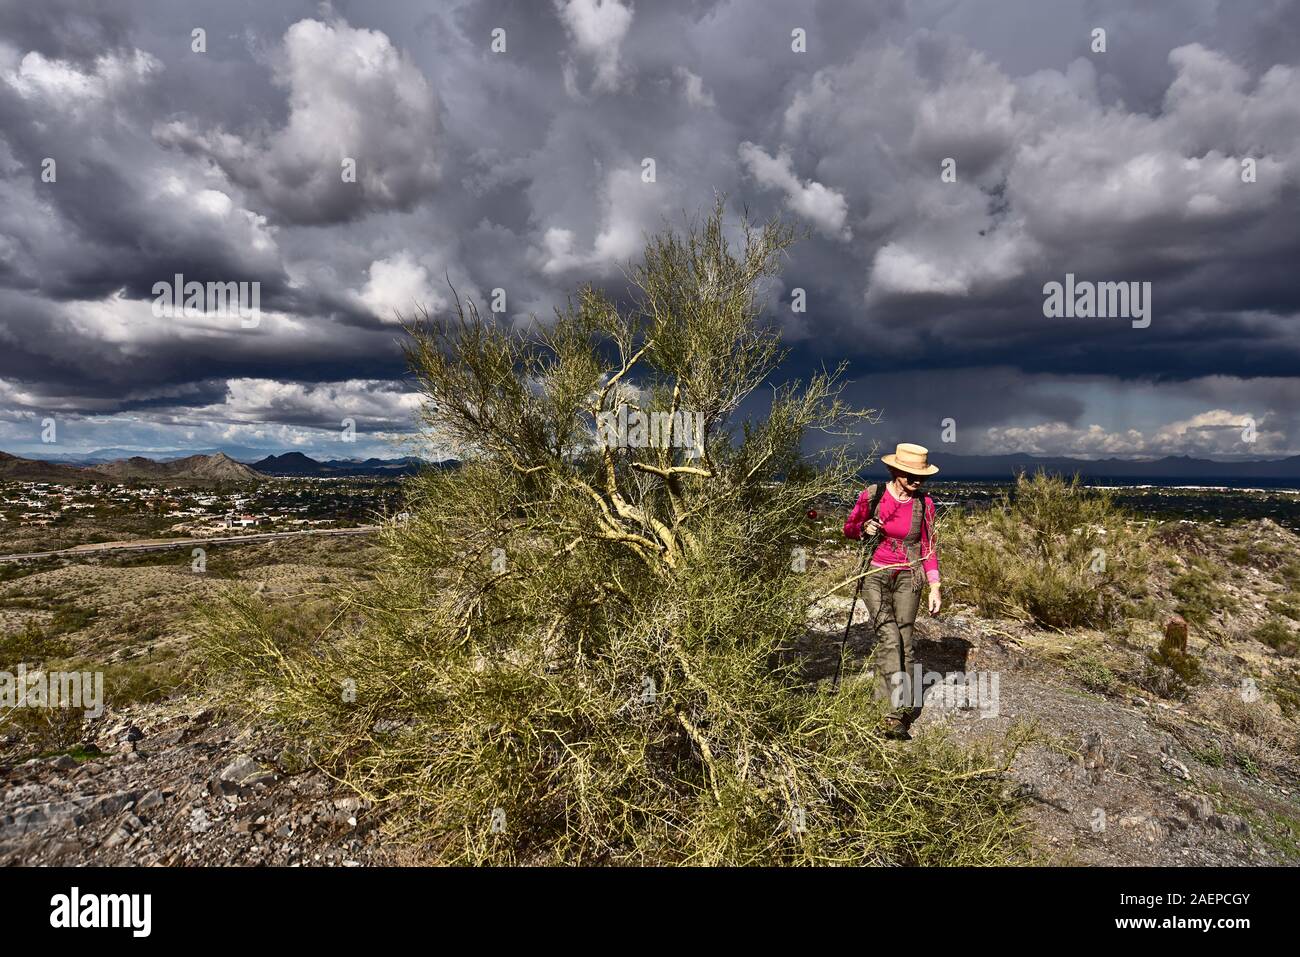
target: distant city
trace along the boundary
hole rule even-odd
[[[1021,453],[998,455],[944,454],[940,448],[932,451],[945,479],[1008,481],[1019,471],[1043,470],[1068,476],[1077,473],[1085,481],[1101,484],[1132,484],[1237,486],[1249,482],[1264,487],[1300,487],[1300,455],[1285,458],[1224,461],[1186,456],[1168,456],[1146,459],[1120,458],[1087,459],[1059,456],[1037,456]],[[454,458],[433,462],[412,455],[390,458],[314,458],[296,450],[272,455],[262,450],[233,447],[193,450],[140,451],[121,448],[101,449],[83,453],[35,453],[16,457],[0,451],[0,478],[6,475],[5,460],[48,463],[105,472],[111,475],[166,478],[168,474],[187,474],[203,468],[214,469],[217,478],[256,478],[238,471],[241,466],[262,476],[337,476],[360,475],[397,476],[415,473],[424,465],[455,466]]]

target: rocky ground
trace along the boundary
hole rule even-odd
[[[167,707],[137,707],[129,714],[105,714],[96,725],[94,748],[0,767],[0,864],[361,866],[387,860],[377,832],[378,817],[368,804],[314,768],[289,746],[255,730],[240,730],[220,720],[210,708],[187,709],[175,703]]]
[[[369,865],[382,858],[373,811],[267,731],[237,727],[206,699],[187,690],[184,680],[194,663],[186,614],[196,603],[235,581],[255,589],[305,621],[312,596],[364,575],[375,552],[373,542],[343,538],[256,544],[210,555],[208,575],[194,575],[185,555],[41,564],[32,573],[0,585],[0,635],[13,634],[27,622],[45,623],[57,613],[49,610],[70,603],[91,613],[78,617],[73,630],[56,636],[69,657],[46,662],[49,669],[106,671],[105,714],[86,724],[83,743],[60,753],[12,722],[0,722],[0,864]],[[126,739],[131,728],[141,736],[135,742]]]

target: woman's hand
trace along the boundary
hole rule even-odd
[[[937,615],[940,610],[942,604],[939,583],[935,582],[929,584],[928,606],[928,610],[931,615]]]
[[[880,524],[876,519],[871,519],[863,525],[861,535],[865,538],[869,538],[879,532],[880,528]]]

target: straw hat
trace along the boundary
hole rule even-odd
[[[910,474],[925,476],[936,474],[940,469],[928,463],[928,449],[918,445],[906,443],[899,443],[894,454],[887,454],[882,457],[882,462],[888,466]]]

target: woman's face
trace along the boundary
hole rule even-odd
[[[925,479],[924,477],[912,475],[895,469],[890,469],[893,477],[899,487],[905,492],[910,495],[916,494],[924,483]]]

